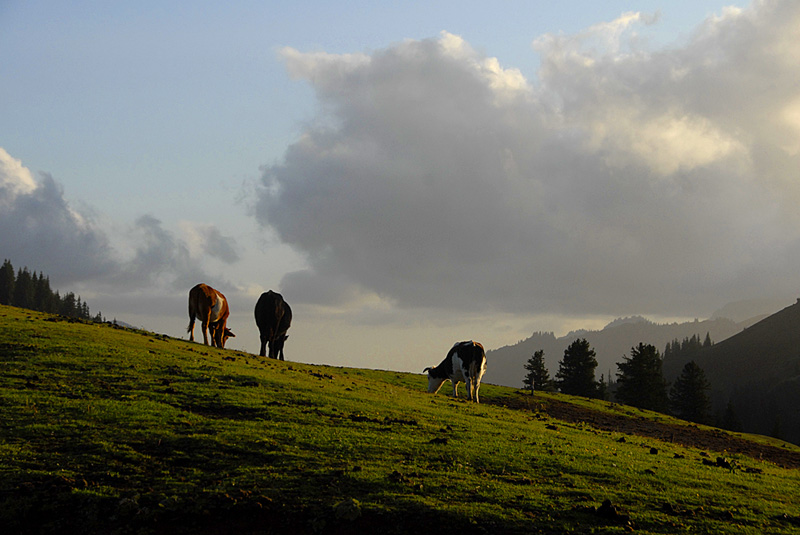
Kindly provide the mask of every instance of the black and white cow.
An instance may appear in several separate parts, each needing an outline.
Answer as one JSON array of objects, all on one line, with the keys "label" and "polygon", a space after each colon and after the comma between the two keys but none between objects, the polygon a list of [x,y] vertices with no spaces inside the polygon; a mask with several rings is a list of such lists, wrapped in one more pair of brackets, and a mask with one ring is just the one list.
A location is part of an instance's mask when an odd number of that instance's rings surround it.
[{"label": "black and white cow", "polygon": [[478,393],[480,386],[480,382],[486,370],[486,358],[483,346],[479,343],[474,341],[463,341],[455,344],[449,351],[443,362],[434,368],[430,367],[426,368],[422,373],[428,373],[428,392],[436,394],[446,380],[450,380],[453,386],[453,396],[457,398],[457,386],[459,382],[465,382],[467,389],[467,399],[479,403]]}]

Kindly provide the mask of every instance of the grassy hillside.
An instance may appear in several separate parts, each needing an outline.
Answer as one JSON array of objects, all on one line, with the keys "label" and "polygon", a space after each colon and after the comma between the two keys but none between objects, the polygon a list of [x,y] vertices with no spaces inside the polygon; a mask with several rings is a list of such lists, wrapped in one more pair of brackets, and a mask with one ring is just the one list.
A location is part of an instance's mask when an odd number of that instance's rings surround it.
[{"label": "grassy hillside", "polygon": [[[451,399],[445,392],[428,396],[422,375],[316,366],[264,360],[245,353],[225,351],[149,333],[75,322],[0,306],[0,524],[7,533],[366,533],[452,532],[463,533],[672,533],[679,531],[726,533],[792,533],[800,529],[800,504],[794,499],[800,480],[800,450],[762,439],[758,456],[740,444],[726,452],[698,448],[672,434],[632,434],[638,427],[714,434],[658,415],[555,395],[530,397],[513,389],[484,385],[481,406]],[[745,442],[750,438],[724,435],[712,447]]]}]

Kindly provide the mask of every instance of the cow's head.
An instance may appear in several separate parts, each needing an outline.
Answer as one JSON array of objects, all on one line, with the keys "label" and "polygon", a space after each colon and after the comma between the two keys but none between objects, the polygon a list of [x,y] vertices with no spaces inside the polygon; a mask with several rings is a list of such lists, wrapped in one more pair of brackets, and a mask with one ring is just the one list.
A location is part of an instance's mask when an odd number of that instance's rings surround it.
[{"label": "cow's head", "polygon": [[433,394],[437,393],[446,380],[446,377],[434,377],[433,373],[434,369],[430,367],[428,367],[423,370],[423,373],[428,373],[428,392]]},{"label": "cow's head", "polygon": [[226,327],[223,332],[222,337],[221,343],[221,347],[224,348],[227,339],[230,338],[235,337],[235,335],[230,329]]}]

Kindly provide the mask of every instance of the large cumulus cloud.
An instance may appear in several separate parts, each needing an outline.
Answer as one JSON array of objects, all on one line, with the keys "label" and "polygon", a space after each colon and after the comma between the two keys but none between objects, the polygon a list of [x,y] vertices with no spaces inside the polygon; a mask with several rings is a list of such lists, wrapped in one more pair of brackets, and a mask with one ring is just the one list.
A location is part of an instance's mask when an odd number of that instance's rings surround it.
[{"label": "large cumulus cloud", "polygon": [[800,258],[800,227],[796,207],[800,197],[800,70],[800,3],[762,0],[747,10],[730,9],[705,21],[682,47],[648,52],[629,39],[631,28],[653,21],[634,12],[576,35],[544,35],[533,41],[542,63],[536,81],[474,50],[460,37],[446,33],[435,39],[403,42],[370,54],[337,55],[283,50],[289,74],[312,84],[321,105],[318,118],[287,151],[282,162],[265,169],[256,212],[259,222],[276,230],[282,240],[307,254],[311,270],[286,278],[286,283],[302,280],[304,289],[337,284],[347,292],[326,292],[325,299],[371,292],[404,306],[542,312],[695,314],[736,298],[796,291],[794,268]]}]

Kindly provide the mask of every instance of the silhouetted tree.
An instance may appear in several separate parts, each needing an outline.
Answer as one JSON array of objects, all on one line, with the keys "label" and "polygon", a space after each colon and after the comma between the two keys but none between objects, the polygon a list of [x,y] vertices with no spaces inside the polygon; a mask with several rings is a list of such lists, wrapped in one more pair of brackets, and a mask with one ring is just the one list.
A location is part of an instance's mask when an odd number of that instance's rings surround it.
[{"label": "silhouetted tree", "polygon": [[55,311],[53,293],[50,287],[49,277],[46,277],[40,272],[34,283],[34,301],[33,308],[36,310],[50,313]]},{"label": "silhouetted tree", "polygon": [[741,421],[735,411],[732,400],[729,400],[721,422],[720,423],[720,427],[727,430],[737,432],[743,431],[743,426]]},{"label": "silhouetted tree", "polygon": [[32,309],[33,307],[34,287],[32,277],[27,267],[19,268],[14,288],[13,305],[22,308]]},{"label": "silhouetted tree", "polygon": [[69,292],[62,298],[61,302],[59,312],[62,315],[70,317],[75,317],[76,313],[76,298],[74,292]]},{"label": "silhouetted tree", "polygon": [[[42,273],[30,272],[27,267],[19,269],[16,278],[14,274],[14,270],[10,260],[5,260],[0,270],[0,304],[11,305],[23,308],[91,320],[91,316],[88,304],[69,291],[62,300],[58,291],[53,292],[50,286],[49,278]],[[102,317],[99,313],[97,317]]]},{"label": "silhouetted tree", "polygon": [[710,336],[710,332],[707,332],[706,336],[703,343],[703,348],[707,348],[712,346],[714,344],[713,343]]},{"label": "silhouetted tree", "polygon": [[14,269],[10,261],[7,258],[0,269],[0,304],[5,305],[11,305],[13,301],[15,281]]},{"label": "silhouetted tree", "polygon": [[693,360],[686,364],[670,390],[670,403],[673,414],[685,420],[700,423],[707,423],[709,418],[710,401],[707,392],[710,388],[710,384],[707,380],[704,371]]},{"label": "silhouetted tree", "polygon": [[596,398],[603,400],[608,400],[610,395],[610,380],[609,382],[602,373],[600,379],[597,384],[597,393]]},{"label": "silhouetted tree", "polygon": [[682,341],[675,339],[666,346],[663,356],[664,360],[688,362],[695,359],[700,351],[713,345],[709,332],[707,332],[705,339],[701,342],[700,335],[694,335],[691,337],[687,337]]},{"label": "silhouetted tree", "polygon": [[556,375],[556,384],[562,393],[594,398],[598,397],[599,393],[598,382],[594,379],[595,370],[598,364],[595,352],[585,339],[576,339],[564,352],[564,356],[559,365],[559,370]]},{"label": "silhouetted tree", "polygon": [[532,390],[537,389],[543,391],[548,391],[552,390],[552,381],[546,368],[544,358],[544,350],[537,350],[534,354],[527,362],[524,367],[528,372],[523,381],[523,383],[527,389]]},{"label": "silhouetted tree", "polygon": [[662,368],[662,359],[657,349],[652,345],[640,343],[637,347],[631,348],[631,357],[623,356],[624,361],[618,364],[616,398],[623,403],[640,408],[661,412],[666,412],[668,408],[667,383],[664,379]]}]

